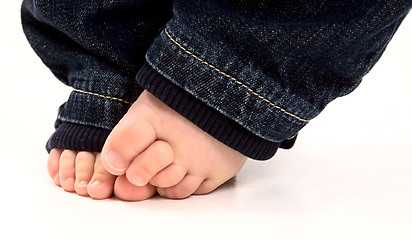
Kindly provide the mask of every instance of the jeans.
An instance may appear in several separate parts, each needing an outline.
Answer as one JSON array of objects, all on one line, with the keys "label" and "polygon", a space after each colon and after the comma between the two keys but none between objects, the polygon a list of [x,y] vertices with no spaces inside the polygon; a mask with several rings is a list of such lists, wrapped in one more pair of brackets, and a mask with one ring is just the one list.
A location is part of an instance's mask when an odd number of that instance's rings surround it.
[{"label": "jeans", "polygon": [[198,100],[232,120],[253,134],[268,141],[279,142],[292,137],[323,110],[329,102],[351,92],[360,84],[361,80],[379,59],[393,35],[412,6],[412,0],[345,0],[341,1],[323,0],[270,1],[266,0],[171,0],[122,1],[24,0],[22,7],[22,19],[24,29],[31,46],[59,80],[75,88],[68,101],[59,109],[58,122],[69,122],[107,129],[112,129],[143,89],[132,80],[145,61],[160,74]]}]

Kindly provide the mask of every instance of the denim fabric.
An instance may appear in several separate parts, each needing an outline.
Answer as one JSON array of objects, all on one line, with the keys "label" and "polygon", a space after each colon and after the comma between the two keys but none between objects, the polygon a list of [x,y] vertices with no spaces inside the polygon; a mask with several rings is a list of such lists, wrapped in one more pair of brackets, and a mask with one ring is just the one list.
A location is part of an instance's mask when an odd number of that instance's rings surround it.
[{"label": "denim fabric", "polygon": [[[352,91],[380,57],[402,20],[411,8],[412,0],[358,1],[306,0],[291,1],[253,0],[127,0],[79,0],[24,0],[22,7],[22,22],[25,33],[34,50],[57,77],[64,83],[75,88],[69,99],[60,109],[56,123],[66,122],[110,130],[124,114],[143,89],[135,83],[133,78],[145,61],[144,54],[151,67],[175,85],[252,133],[267,141],[280,142],[294,136],[331,101]],[[105,136],[108,132],[93,132],[92,139],[96,140],[94,136]],[[75,127],[65,125],[66,132]],[[59,134],[53,138],[59,139]]]},{"label": "denim fabric", "polygon": [[264,139],[276,142],[292,137],[305,125],[322,111],[329,102],[338,97],[346,95],[356,88],[365,74],[369,71],[379,58],[401,22],[411,8],[412,0],[350,1],[305,0],[300,1],[244,0],[240,1],[228,0],[174,0],[174,16],[167,24],[165,29],[155,41],[147,53],[146,58],[149,64],[168,79],[200,100]]},{"label": "denim fabric", "polygon": [[107,129],[112,129],[115,125],[126,112],[132,102],[139,96],[143,89],[135,83],[134,78],[137,72],[145,61],[144,56],[152,41],[159,31],[172,16],[172,0],[146,0],[140,1],[110,0],[84,0],[80,1],[66,0],[24,0],[22,6],[22,22],[24,31],[30,43],[35,51],[59,80],[75,89],[70,96],[67,102],[60,107],[56,127],[58,127],[62,121]]}]

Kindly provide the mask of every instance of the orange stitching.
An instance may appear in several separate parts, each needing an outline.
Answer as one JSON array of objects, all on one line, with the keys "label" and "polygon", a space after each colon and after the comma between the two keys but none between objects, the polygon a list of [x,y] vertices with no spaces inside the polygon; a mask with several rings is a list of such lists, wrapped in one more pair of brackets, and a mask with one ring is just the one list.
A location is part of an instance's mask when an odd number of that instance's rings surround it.
[{"label": "orange stitching", "polygon": [[77,92],[91,95],[103,98],[112,100],[121,102],[125,103],[129,105],[133,104],[132,103],[122,99],[114,97],[102,95],[100,94],[89,92],[82,90],[77,89],[73,89],[73,91]]},{"label": "orange stitching", "polygon": [[216,67],[200,58],[182,46],[182,45],[172,38],[166,28],[164,31],[168,38],[183,51],[197,60],[203,64],[214,70],[225,77],[231,80],[235,83],[239,85],[244,88],[258,98],[267,103],[274,108],[302,122],[309,122],[309,120],[301,118],[298,116],[294,114],[290,113],[282,108],[276,105],[269,100],[262,96],[257,93],[249,87],[235,78],[228,74],[222,71]]}]

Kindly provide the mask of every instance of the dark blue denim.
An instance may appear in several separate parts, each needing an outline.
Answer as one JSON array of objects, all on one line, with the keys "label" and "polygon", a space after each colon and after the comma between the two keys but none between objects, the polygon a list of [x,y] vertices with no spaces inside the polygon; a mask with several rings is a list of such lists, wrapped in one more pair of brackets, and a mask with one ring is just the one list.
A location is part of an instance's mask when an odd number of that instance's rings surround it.
[{"label": "dark blue denim", "polygon": [[[107,136],[108,132],[96,133],[97,129],[111,130],[144,88],[156,90],[158,98],[177,100],[186,99],[200,111],[190,113],[174,105],[174,109],[181,113],[196,115],[207,111],[198,104],[203,104],[211,109],[209,120],[203,121],[202,125],[214,125],[219,114],[264,142],[252,140],[242,145],[255,149],[260,145],[278,143],[291,138],[334,99],[347,94],[357,87],[363,77],[373,66],[379,58],[401,22],[412,6],[412,0],[357,1],[307,0],[290,1],[256,0],[170,0],[122,1],[24,0],[22,7],[22,20],[25,33],[34,50],[60,80],[75,89],[69,99],[59,110],[56,133],[64,127],[64,134],[56,134],[50,139],[61,140],[72,132],[82,132],[80,140],[87,143],[89,134],[95,140]],[[225,135],[243,136],[239,128],[227,127]],[[264,159],[269,158],[276,150],[263,155],[254,150],[249,156]],[[78,146],[79,150],[85,150],[82,144],[57,145],[53,142],[48,148]],[[144,73],[138,74],[137,85],[133,78],[142,67]],[[147,62],[155,73],[145,66],[145,52]],[[160,85],[162,89],[175,89],[172,91],[157,91]],[[84,131],[77,131],[79,127],[88,128]],[[193,115],[189,120],[201,118]]]},{"label": "dark blue denim", "polygon": [[319,0],[276,1],[270,0],[174,0],[174,16],[167,24],[165,29],[153,43],[146,56],[148,63],[172,82],[211,107],[217,110],[255,134],[267,140],[278,142],[296,135],[298,131],[321,112],[329,102],[354,90],[379,58],[401,22],[411,8],[412,0],[383,0],[379,1],[359,0],[347,0],[341,1]]},{"label": "dark blue denim", "polygon": [[160,30],[172,16],[172,0],[144,0],[138,1],[112,0],[108,1],[94,0],[83,0],[79,1],[67,0],[24,0],[22,6],[22,22],[24,31],[32,47],[57,78],[74,89],[67,102],[59,109],[57,125],[63,122],[67,122],[111,130],[143,90],[134,80],[135,75],[145,61],[144,55]]}]

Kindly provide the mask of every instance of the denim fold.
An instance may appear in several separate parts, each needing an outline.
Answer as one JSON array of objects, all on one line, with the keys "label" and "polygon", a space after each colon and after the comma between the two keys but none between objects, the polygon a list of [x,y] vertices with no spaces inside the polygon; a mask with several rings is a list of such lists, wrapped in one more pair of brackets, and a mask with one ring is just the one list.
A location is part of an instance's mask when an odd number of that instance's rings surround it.
[{"label": "denim fold", "polygon": [[294,136],[326,107],[329,102],[354,90],[380,57],[395,32],[412,6],[411,0],[355,1],[269,1],[175,0],[174,5],[174,15],[151,46],[146,55],[146,59],[150,66],[173,83],[210,107],[215,109],[257,136],[269,141],[280,142]]}]

